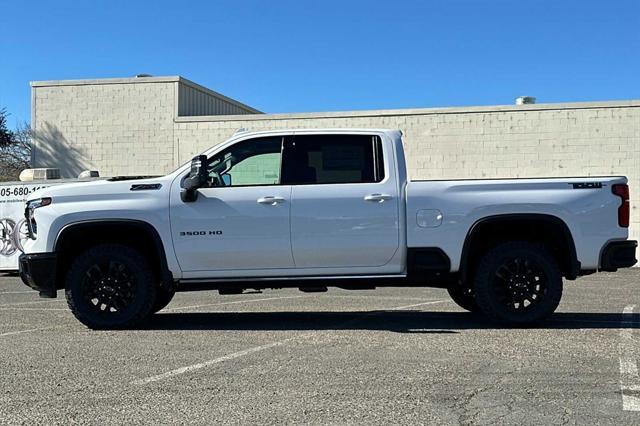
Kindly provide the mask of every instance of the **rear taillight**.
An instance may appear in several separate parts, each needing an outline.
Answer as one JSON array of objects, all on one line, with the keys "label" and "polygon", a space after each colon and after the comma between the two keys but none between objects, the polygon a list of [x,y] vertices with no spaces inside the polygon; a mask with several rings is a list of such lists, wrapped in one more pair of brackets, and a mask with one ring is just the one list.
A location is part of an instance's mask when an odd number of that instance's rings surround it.
[{"label": "rear taillight", "polygon": [[630,213],[629,188],[627,184],[616,184],[612,186],[612,192],[621,198],[621,204],[618,210],[618,222],[619,226],[627,228],[629,227]]}]

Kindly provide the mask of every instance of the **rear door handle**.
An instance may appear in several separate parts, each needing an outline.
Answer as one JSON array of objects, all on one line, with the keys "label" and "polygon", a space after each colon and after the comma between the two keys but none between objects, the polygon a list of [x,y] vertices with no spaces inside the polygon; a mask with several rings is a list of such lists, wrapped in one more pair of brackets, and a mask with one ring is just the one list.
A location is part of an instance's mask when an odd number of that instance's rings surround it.
[{"label": "rear door handle", "polygon": [[368,195],[364,197],[364,200],[370,202],[376,202],[381,203],[387,200],[393,199],[392,198],[392,196],[388,194],[374,193]]},{"label": "rear door handle", "polygon": [[285,202],[285,200],[283,197],[273,196],[265,196],[258,199],[257,198],[257,203],[261,204],[270,205],[277,205],[277,204]]}]

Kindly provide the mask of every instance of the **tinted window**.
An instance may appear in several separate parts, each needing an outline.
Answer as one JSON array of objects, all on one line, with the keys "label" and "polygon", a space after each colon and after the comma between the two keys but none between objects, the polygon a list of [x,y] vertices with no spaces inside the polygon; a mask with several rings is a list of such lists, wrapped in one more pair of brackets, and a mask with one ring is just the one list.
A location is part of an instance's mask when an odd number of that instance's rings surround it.
[{"label": "tinted window", "polygon": [[282,142],[282,137],[271,137],[269,138],[258,138],[240,142],[217,154],[209,159],[208,168],[211,186],[237,186],[270,185],[279,184],[280,178]]},{"label": "tinted window", "polygon": [[326,184],[349,183],[370,183],[382,181],[384,175],[382,157],[381,142],[377,136],[359,135],[314,135],[310,136],[295,136],[294,139],[285,143],[283,173],[282,180],[283,184]]}]

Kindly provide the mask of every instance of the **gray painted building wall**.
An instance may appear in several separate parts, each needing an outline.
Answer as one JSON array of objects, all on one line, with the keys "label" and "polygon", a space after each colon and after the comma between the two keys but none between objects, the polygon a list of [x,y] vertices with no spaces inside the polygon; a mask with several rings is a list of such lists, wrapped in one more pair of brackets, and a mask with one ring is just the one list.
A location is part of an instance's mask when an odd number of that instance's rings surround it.
[{"label": "gray painted building wall", "polygon": [[61,167],[63,176],[70,177],[87,168],[97,169],[104,175],[127,174],[162,174],[189,160],[192,156],[227,139],[239,128],[254,130],[331,127],[336,128],[398,128],[404,132],[409,170],[412,178],[423,179],[605,175],[627,175],[630,179],[632,202],[632,237],[640,239],[640,100],[627,101],[422,109],[341,112],[331,113],[186,116],[179,113],[180,96],[179,77],[143,81],[128,79],[123,83],[92,81],[76,84],[64,82],[33,83],[33,122],[37,137],[34,159],[37,166]]}]

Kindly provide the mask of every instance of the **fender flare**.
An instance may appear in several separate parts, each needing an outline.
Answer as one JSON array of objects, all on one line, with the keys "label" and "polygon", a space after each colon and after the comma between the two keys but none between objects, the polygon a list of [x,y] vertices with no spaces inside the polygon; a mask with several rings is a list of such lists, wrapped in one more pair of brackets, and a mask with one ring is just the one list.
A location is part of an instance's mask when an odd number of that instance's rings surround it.
[{"label": "fender flare", "polygon": [[466,280],[468,271],[470,246],[473,239],[474,235],[483,225],[506,220],[540,221],[549,223],[559,227],[562,231],[565,239],[568,243],[569,249],[569,266],[567,264],[566,279],[574,279],[580,275],[581,265],[577,258],[577,253],[573,236],[568,226],[565,221],[555,215],[540,213],[510,213],[506,214],[500,214],[488,216],[479,219],[471,225],[465,238],[462,250],[459,269],[462,281]]},{"label": "fender flare", "polygon": [[59,242],[63,239],[65,233],[71,230],[76,230],[84,228],[88,228],[98,224],[105,226],[112,226],[116,227],[121,226],[131,227],[140,229],[152,237],[155,251],[160,263],[160,277],[163,284],[168,285],[173,285],[174,280],[173,275],[168,266],[166,254],[162,240],[158,232],[154,226],[147,222],[135,219],[91,219],[72,222],[65,225],[59,230],[54,242],[53,251],[57,252]]}]

